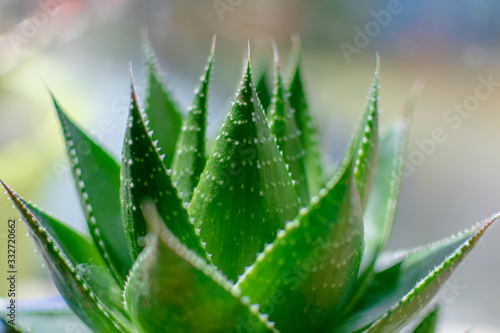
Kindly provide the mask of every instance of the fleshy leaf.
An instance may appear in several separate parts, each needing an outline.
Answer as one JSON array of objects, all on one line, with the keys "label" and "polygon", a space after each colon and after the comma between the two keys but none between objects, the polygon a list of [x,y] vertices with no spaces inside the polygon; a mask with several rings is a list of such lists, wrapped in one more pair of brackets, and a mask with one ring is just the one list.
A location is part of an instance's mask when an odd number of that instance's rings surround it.
[{"label": "fleshy leaf", "polygon": [[359,275],[350,298],[349,304],[344,309],[346,314],[355,305],[366,290],[373,277],[374,264],[378,256],[385,248],[389,240],[395,215],[401,182],[403,163],[406,147],[406,142],[410,131],[411,119],[417,99],[422,87],[421,82],[416,82],[414,89],[399,119],[389,126],[383,133],[379,144],[377,160],[377,165],[364,216],[364,250]]},{"label": "fleshy leaf", "polygon": [[377,160],[378,142],[378,103],[379,59],[377,56],[377,66],[368,99],[366,108],[360,123],[360,128],[356,140],[357,154],[355,158],[355,164],[354,179],[360,198],[363,209],[365,209],[368,199],[372,183],[374,177]]},{"label": "fleshy leaf", "polygon": [[158,144],[165,156],[163,162],[167,168],[170,168],[175,153],[176,143],[181,130],[182,120],[182,113],[168,90],[164,87],[160,77],[160,71],[158,61],[154,51],[148,40],[147,36],[143,36],[143,47],[146,58],[147,75],[146,104],[145,113],[151,130],[155,132]]},{"label": "fleshy leaf", "polygon": [[284,227],[285,222],[294,218],[298,210],[298,200],[287,170],[267,123],[261,106],[256,95],[251,73],[250,64],[248,59],[239,92],[219,136],[188,209],[191,216],[195,217],[195,225],[201,229],[201,239],[207,243],[207,251],[213,255],[213,262],[229,279],[235,281],[238,275],[242,274],[245,267],[254,262],[256,254],[264,249],[264,244],[274,241],[278,229]]},{"label": "fleshy leaf", "polygon": [[156,144],[151,137],[140,113],[134,89],[132,85],[131,107],[124,142],[122,155],[121,182],[122,214],[132,255],[135,260],[144,245],[144,237],[146,233],[146,224],[140,209],[141,202],[146,198],[151,198],[157,204],[161,217],[176,236],[188,247],[207,260],[207,255],[198,237],[195,229],[184,208],[170,177],[170,171],[166,169],[157,150]]},{"label": "fleshy leaf", "polygon": [[289,101],[295,117],[297,127],[301,133],[300,139],[305,153],[304,159],[310,196],[317,195],[319,190],[324,186],[319,145],[319,137],[317,128],[308,108],[307,102],[302,82],[300,67],[301,59],[300,40],[297,34],[291,37],[294,45],[291,64],[292,68],[292,74],[288,87]]},{"label": "fleshy leaf", "polygon": [[274,331],[272,324],[267,322],[267,318],[254,309],[250,310],[248,303],[237,295],[230,292],[232,286],[213,266],[206,264],[204,260],[186,247],[168,230],[151,202],[142,205],[147,220],[154,234],[152,242],[141,254],[135,264],[125,289],[125,300],[134,322],[140,331],[146,333],[171,332],[270,332]]},{"label": "fleshy leaf", "polygon": [[259,99],[264,110],[266,113],[271,103],[271,90],[268,85],[267,80],[268,71],[266,66],[264,69],[261,73],[257,81],[256,86],[256,92]]},{"label": "fleshy leaf", "polygon": [[240,289],[242,295],[250,297],[252,303],[261,304],[261,311],[269,315],[270,320],[276,323],[276,329],[285,332],[314,332],[321,331],[331,318],[338,314],[346,300],[356,278],[362,254],[363,231],[362,214],[358,196],[352,178],[352,165],[350,163],[336,183],[329,182],[326,188],[320,191],[319,197],[313,197],[308,208],[302,208],[298,218],[287,224],[285,229],[279,232],[276,240],[259,255],[255,264],[248,268],[235,287]]},{"label": "fleshy leaf", "polygon": [[80,199],[80,203],[86,219],[92,238],[103,258],[118,282],[122,286],[132,264],[132,258],[127,250],[127,240],[120,212],[120,166],[108,153],[91,139],[67,117],[53,96],[52,96],[62,129],[76,189]]},{"label": "fleshy leaf", "polygon": [[364,216],[365,230],[365,254],[363,261],[367,260],[367,265],[374,261],[379,252],[383,250],[389,240],[395,215],[401,182],[403,164],[407,139],[410,127],[410,117],[406,112],[385,132],[380,142],[378,152],[378,159],[372,187],[367,204]]},{"label": "fleshy leaf", "polygon": [[419,324],[413,331],[413,333],[432,333],[436,332],[436,328],[437,324],[439,309],[440,308],[436,307],[434,309],[427,314]]},{"label": "fleshy leaf", "polygon": [[[32,306],[36,300],[28,300],[28,302],[22,300],[16,300],[16,310],[15,325],[8,325],[12,328],[19,332],[28,333],[69,332],[88,333],[92,332],[68,307],[64,302],[58,302],[57,306],[47,307],[47,300],[44,300],[40,308]],[[2,320],[7,324],[11,319],[7,308],[10,304],[10,299],[0,299],[0,320]],[[0,322],[0,331],[2,331],[2,325]],[[50,305],[54,301],[49,301]]]},{"label": "fleshy leaf", "polygon": [[277,48],[273,43],[275,62],[275,76],[273,97],[268,116],[271,131],[275,137],[279,148],[282,153],[284,161],[288,166],[301,206],[306,206],[309,202],[309,192],[306,173],[304,163],[305,151],[300,140],[300,132],[297,128],[293,114],[291,112],[289,101],[283,86],[281,70]]},{"label": "fleshy leaf", "polygon": [[193,191],[197,185],[206,164],[205,149],[206,140],[205,136],[206,130],[207,106],[207,102],[210,77],[214,59],[215,43],[215,38],[214,36],[211,52],[203,75],[201,76],[199,84],[195,90],[195,98],[185,119],[184,120],[174,157],[172,165],[172,180],[178,183],[177,188],[181,197],[184,202],[190,202],[192,197]]},{"label": "fleshy leaf", "polygon": [[32,206],[10,190],[6,185],[2,183],[24,221],[34,241],[38,251],[47,265],[53,281],[60,293],[74,313],[90,328],[96,331],[117,332],[129,332],[127,315],[122,303],[121,291],[97,249],[90,239],[80,234],[69,227]]},{"label": "fleshy leaf", "polygon": [[484,222],[461,234],[423,248],[418,249],[394,256],[387,255],[380,258],[377,263],[375,277],[367,292],[354,312],[345,319],[331,332],[385,332],[394,331],[410,322],[426,305],[433,297],[458,265],[474,246],[486,230],[499,215],[495,215]]}]

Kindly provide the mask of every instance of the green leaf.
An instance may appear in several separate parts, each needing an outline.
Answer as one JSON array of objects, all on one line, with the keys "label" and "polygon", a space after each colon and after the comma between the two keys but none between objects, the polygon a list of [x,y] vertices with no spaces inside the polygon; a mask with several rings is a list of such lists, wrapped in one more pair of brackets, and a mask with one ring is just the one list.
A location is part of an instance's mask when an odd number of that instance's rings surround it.
[{"label": "green leaf", "polygon": [[401,182],[406,143],[409,132],[411,120],[408,114],[405,114],[392,125],[383,136],[380,143],[378,151],[378,159],[372,188],[369,197],[364,215],[365,229],[365,257],[369,266],[374,261],[380,252],[384,249],[389,239],[391,233],[395,215]]},{"label": "green leaf", "polygon": [[331,332],[384,332],[395,331],[407,324],[420,312],[433,297],[458,265],[474,246],[486,230],[499,215],[495,215],[484,222],[461,234],[423,248],[410,251],[394,256],[383,256],[377,263],[376,274],[366,294],[361,301],[356,310],[345,319]]},{"label": "green leaf", "polygon": [[80,203],[83,211],[92,237],[101,255],[120,285],[122,286],[132,265],[132,258],[129,251],[124,251],[127,247],[127,240],[120,212],[121,208],[119,192],[120,186],[120,166],[109,154],[91,139],[67,117],[53,96],[54,105],[62,128],[76,190],[80,199]]},{"label": "green leaf", "polygon": [[17,209],[24,220],[39,252],[47,265],[53,281],[60,293],[74,313],[90,328],[96,331],[117,332],[131,332],[128,328],[129,323],[126,312],[123,307],[120,288],[113,277],[90,238],[80,234],[52,217],[42,212],[26,202],[2,183]]},{"label": "green leaf", "polygon": [[177,188],[181,197],[184,202],[190,202],[194,189],[197,185],[206,164],[205,149],[205,144],[207,109],[207,102],[211,71],[214,59],[215,45],[215,36],[214,36],[210,55],[205,70],[195,91],[195,98],[183,123],[182,130],[177,145],[172,166],[172,180],[178,183]]},{"label": "green leaf", "polygon": [[[46,304],[41,304],[44,306],[39,309],[33,307],[34,300],[29,300],[29,306],[24,306],[28,303],[21,300],[16,300],[16,310],[15,325],[8,325],[12,328],[19,332],[28,333],[70,332],[87,333],[93,332],[65,305],[59,305],[53,308],[47,308]],[[10,304],[10,299],[0,299],[0,320],[2,320],[7,324],[11,319],[8,315],[10,314],[7,308]],[[1,332],[1,323],[0,330]]]},{"label": "green leaf", "polygon": [[163,84],[160,79],[160,71],[158,61],[153,49],[148,40],[147,36],[143,36],[143,47],[146,58],[147,74],[146,105],[145,112],[150,127],[156,134],[155,136],[158,141],[158,145],[162,150],[162,152],[165,156],[163,162],[167,168],[170,168],[175,152],[176,142],[181,131],[182,119],[182,113],[168,90],[164,88]]},{"label": "green leaf", "polygon": [[259,99],[264,110],[266,113],[268,109],[271,104],[271,90],[268,85],[267,80],[268,72],[267,65],[261,73],[257,81],[256,86],[256,92]]},{"label": "green leaf", "polygon": [[248,265],[255,261],[256,254],[264,249],[265,244],[274,241],[278,228],[283,228],[285,223],[296,216],[298,209],[297,197],[287,170],[267,123],[253,84],[249,59],[246,64],[243,79],[235,101],[215,145],[188,209],[191,216],[195,218],[195,225],[201,229],[201,239],[207,243],[207,251],[213,255],[213,263],[231,280],[235,281]]},{"label": "green leaf", "polygon": [[301,59],[300,40],[298,36],[293,36],[294,48],[292,56],[292,76],[288,87],[289,101],[294,114],[297,126],[301,133],[300,139],[305,153],[304,159],[310,196],[316,195],[323,186],[323,176],[321,164],[321,160],[319,146],[319,137],[316,125],[309,111],[305,94],[302,82],[300,67]]},{"label": "green leaf", "polygon": [[157,150],[156,144],[151,137],[140,113],[132,82],[132,90],[131,105],[122,153],[121,182],[122,213],[128,238],[130,250],[134,259],[138,256],[144,245],[144,237],[146,233],[146,224],[143,216],[139,208],[142,201],[146,198],[151,198],[157,204],[162,218],[175,235],[189,248],[208,260],[207,255],[198,237],[195,229],[184,208],[170,177],[170,171],[166,169]]},{"label": "green leaf", "polygon": [[357,153],[355,160],[354,181],[358,191],[363,209],[365,209],[368,200],[377,162],[378,140],[378,103],[379,61],[377,57],[377,65],[366,108],[359,126],[358,133],[356,140]]},{"label": "green leaf", "polygon": [[276,328],[284,332],[314,332],[321,331],[330,319],[336,315],[342,308],[356,279],[362,253],[363,231],[362,214],[358,196],[352,178],[352,164],[343,170],[341,178],[335,183],[329,182],[326,188],[320,191],[319,197],[313,197],[308,208],[301,209],[299,217],[286,225],[285,230],[280,231],[276,240],[259,255],[255,264],[248,268],[235,287],[240,289],[242,295],[249,296],[252,303],[261,304],[261,311],[269,315],[270,320],[276,323]]},{"label": "green leaf", "polygon": [[232,286],[212,265],[207,265],[203,259],[183,245],[165,226],[154,206],[151,202],[145,202],[142,207],[148,222],[154,234],[151,244],[147,246],[134,265],[132,272],[125,289],[125,300],[134,322],[141,332],[194,332],[268,332],[275,331],[265,317],[254,308],[250,310],[248,302],[237,295],[230,292]]},{"label": "green leaf", "polygon": [[436,306],[432,311],[427,314],[419,324],[413,331],[413,333],[432,333],[436,332],[437,320],[438,318],[439,308]]},{"label": "green leaf", "polygon": [[271,131],[275,137],[279,148],[282,153],[283,159],[288,166],[301,206],[306,206],[309,202],[309,192],[304,162],[304,157],[306,153],[302,147],[300,139],[300,132],[297,128],[284,87],[283,86],[279,57],[276,45],[273,43],[275,62],[275,73],[274,90],[272,102],[268,115]]},{"label": "green leaf", "polygon": [[364,293],[373,277],[374,264],[380,252],[384,250],[391,234],[395,215],[401,182],[406,143],[410,131],[411,119],[422,85],[418,81],[405,107],[398,120],[393,123],[385,130],[379,143],[377,162],[375,173],[364,216],[364,251],[359,276],[350,299],[350,304],[345,309],[345,313],[350,310]]}]

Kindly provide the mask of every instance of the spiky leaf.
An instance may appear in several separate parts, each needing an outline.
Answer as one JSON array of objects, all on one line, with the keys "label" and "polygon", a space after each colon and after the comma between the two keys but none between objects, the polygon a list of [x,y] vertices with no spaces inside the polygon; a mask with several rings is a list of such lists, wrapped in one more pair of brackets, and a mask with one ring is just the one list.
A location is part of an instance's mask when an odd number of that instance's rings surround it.
[{"label": "spiky leaf", "polygon": [[192,197],[193,191],[197,185],[206,164],[205,149],[206,140],[205,136],[206,130],[207,104],[208,92],[210,81],[210,76],[214,59],[215,43],[215,38],[214,36],[211,52],[205,70],[195,91],[195,98],[183,123],[180,136],[177,142],[177,146],[172,165],[172,180],[178,184],[177,187],[180,195],[184,202],[190,202]]},{"label": "spiky leaf", "polygon": [[153,203],[143,204],[145,214],[148,221],[152,226],[154,234],[152,242],[138,258],[125,289],[125,300],[134,322],[141,332],[210,332],[272,332],[272,326],[267,323],[265,318],[254,310],[250,311],[246,303],[230,292],[231,285],[213,266],[207,265],[203,259],[183,245],[165,226],[155,209]]},{"label": "spiky leaf", "polygon": [[384,250],[389,240],[394,220],[401,181],[402,170],[407,138],[409,133],[410,123],[410,109],[406,109],[399,119],[390,126],[384,133],[379,144],[377,162],[372,186],[364,215],[364,250],[359,275],[344,314],[348,312],[365,292],[374,274],[373,270],[375,262],[380,252]]},{"label": "spiky leaf", "polygon": [[301,58],[300,41],[296,35],[294,40],[294,52],[292,56],[292,74],[288,87],[289,99],[292,110],[295,117],[297,127],[301,133],[300,137],[302,146],[306,153],[304,159],[308,182],[309,190],[311,196],[316,195],[323,185],[323,178],[319,146],[319,137],[316,125],[309,111],[303,86],[300,68]]},{"label": "spiky leaf", "polygon": [[166,154],[163,162],[167,168],[170,168],[175,152],[176,142],[181,131],[182,119],[182,114],[176,103],[173,99],[170,92],[164,87],[160,77],[160,71],[158,61],[153,49],[146,37],[145,38],[143,47],[146,58],[147,75],[146,104],[145,113],[151,129],[155,131],[158,142],[158,147],[162,148],[162,154]]},{"label": "spiky leaf", "polygon": [[88,326],[96,331],[129,332],[127,328],[129,324],[122,302],[121,291],[106,265],[102,259],[95,245],[86,237],[29,204],[9,189],[6,185],[2,183],[6,189],[15,206],[24,220],[38,250],[48,267],[53,281],[60,293],[74,312]]},{"label": "spiky leaf", "polygon": [[68,156],[71,166],[76,189],[79,196],[81,205],[92,237],[104,260],[111,270],[117,281],[122,285],[132,265],[132,258],[129,251],[124,251],[127,247],[127,240],[120,212],[120,166],[108,153],[91,139],[67,117],[55,99],[53,98],[54,105],[62,128]]},{"label": "spiky leaf", "polygon": [[438,291],[457,266],[475,245],[485,231],[498,216],[497,215],[461,234],[426,247],[400,254],[394,257],[388,256],[379,260],[374,280],[354,313],[342,321],[342,323],[331,332],[382,332],[395,331],[407,324],[419,313]]},{"label": "spiky leaf", "polygon": [[413,333],[432,333],[436,332],[437,321],[438,319],[439,307],[436,306],[436,307],[425,316],[419,324],[413,331]]},{"label": "spiky leaf", "polygon": [[279,148],[282,153],[285,163],[288,165],[301,206],[306,206],[309,202],[309,192],[304,162],[304,158],[306,153],[302,146],[300,138],[300,132],[297,128],[283,84],[278,53],[276,46],[274,45],[275,60],[274,85],[273,97],[268,116],[271,131],[275,137]]},{"label": "spiky leaf", "polygon": [[410,123],[410,119],[409,115],[405,113],[385,132],[379,145],[378,153],[378,157],[373,184],[364,216],[365,230],[365,254],[363,260],[368,267],[376,258],[379,253],[385,248],[390,236],[395,215],[402,175],[403,161],[405,153],[406,141],[409,133]]},{"label": "spiky leaf", "polygon": [[269,315],[270,320],[276,323],[276,328],[284,332],[305,332],[320,331],[327,322],[339,312],[347,298],[356,278],[362,253],[363,231],[362,214],[358,196],[352,180],[352,169],[350,163],[337,183],[329,183],[327,189],[320,190],[320,197],[313,197],[310,207],[302,209],[300,215],[295,221],[288,223],[285,230],[279,232],[277,239],[258,256],[256,263],[249,268],[238,282],[237,287],[241,289],[242,295],[249,296],[252,302],[261,304],[261,311]]},{"label": "spiky leaf", "polygon": [[134,89],[132,84],[131,106],[128,121],[122,155],[121,180],[122,213],[128,238],[130,250],[135,260],[145,244],[143,239],[146,234],[146,224],[139,206],[144,199],[149,198],[157,204],[161,216],[171,230],[186,246],[194,251],[204,258],[208,258],[197,236],[195,229],[184,208],[167,170],[162,162],[155,143],[151,137],[140,113]]},{"label": "spiky leaf", "polygon": [[298,210],[297,197],[287,170],[267,123],[261,106],[256,95],[251,73],[250,62],[247,60],[241,85],[235,101],[215,145],[189,207],[189,214],[195,218],[195,225],[201,229],[201,239],[207,243],[207,251],[213,255],[213,262],[229,279],[234,280],[243,272],[245,267],[253,263],[257,253],[263,250],[265,244],[273,241],[279,228],[283,228],[286,221],[294,218]]},{"label": "spiky leaf", "polygon": [[378,96],[379,66],[377,62],[377,66],[370,92],[366,108],[359,126],[360,126],[356,140],[357,154],[355,158],[355,164],[354,179],[360,198],[363,209],[364,209],[368,200],[376,165],[378,148]]}]

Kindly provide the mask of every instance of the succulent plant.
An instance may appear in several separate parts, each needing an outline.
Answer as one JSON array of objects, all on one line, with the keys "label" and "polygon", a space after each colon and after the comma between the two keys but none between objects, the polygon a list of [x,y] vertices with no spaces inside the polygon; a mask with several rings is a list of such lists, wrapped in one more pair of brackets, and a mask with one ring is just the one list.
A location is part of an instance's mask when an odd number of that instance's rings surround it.
[{"label": "succulent plant", "polygon": [[[385,249],[391,232],[402,175],[403,160],[414,100],[410,101],[397,120],[379,133],[379,65],[376,70],[365,110],[341,163],[329,180],[322,171],[316,128],[307,105],[301,78],[299,41],[294,37],[290,79],[285,83],[281,73],[278,51],[274,46],[274,91],[266,91],[265,78],[255,87],[248,54],[236,96],[211,153],[205,150],[208,89],[213,67],[215,41],[188,113],[184,117],[159,78],[157,62],[151,47],[146,45],[148,82],[145,112],[141,113],[132,82],[131,103],[120,164],[71,120],[53,97],[54,104],[61,126],[76,187],[90,232],[84,234],[33,206],[4,184],[7,192],[28,228],[57,288],[69,307],[19,313],[14,329],[37,332],[62,331],[70,325],[80,331],[112,332],[392,332],[413,324],[416,332],[433,332],[438,309],[426,311],[439,289],[497,216],[492,217],[457,235],[418,249],[390,252]],[[2,306],[0,317],[8,323],[7,314]],[[258,96],[263,96],[266,106],[264,110]]]}]

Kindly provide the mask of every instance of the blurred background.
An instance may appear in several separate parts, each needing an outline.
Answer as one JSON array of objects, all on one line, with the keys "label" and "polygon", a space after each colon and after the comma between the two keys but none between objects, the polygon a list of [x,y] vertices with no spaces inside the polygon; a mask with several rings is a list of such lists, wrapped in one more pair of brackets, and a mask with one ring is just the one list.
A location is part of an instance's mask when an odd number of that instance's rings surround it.
[{"label": "blurred background", "polygon": [[[381,54],[381,106],[383,123],[388,123],[403,106],[416,79],[425,80],[425,87],[419,100],[414,118],[401,197],[390,248],[409,248],[445,237],[487,217],[500,210],[500,114],[500,3],[493,0],[389,1],[261,0],[146,0],[0,0],[0,177],[22,195],[46,210],[84,230],[86,226],[70,176],[60,132],[45,84],[52,90],[70,115],[118,157],[120,153],[128,108],[129,90],[128,64],[132,63],[139,92],[143,91],[144,73],[140,47],[140,30],[146,27],[166,75],[167,84],[180,104],[186,109],[208,53],[212,35],[217,34],[216,69],[211,91],[210,116],[210,133],[214,134],[222,123],[239,77],[246,43],[250,39],[254,72],[264,70],[271,52],[270,39],[275,38],[285,61],[290,48],[290,33],[299,32],[303,42],[303,70],[311,109],[318,120],[324,151],[324,165],[332,170],[341,157],[364,106],[375,66],[375,51]],[[441,323],[442,332],[500,332],[500,241],[500,228],[493,227],[452,277],[439,298],[446,306]],[[43,297],[57,293],[43,269],[24,228],[18,224],[19,297]],[[5,196],[0,201],[0,221],[19,217]],[[0,258],[6,258],[6,225],[0,232]],[[4,279],[0,279],[0,295],[5,296]],[[435,131],[445,133],[437,140],[432,138]]]}]

